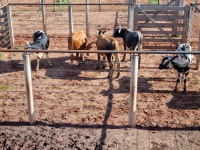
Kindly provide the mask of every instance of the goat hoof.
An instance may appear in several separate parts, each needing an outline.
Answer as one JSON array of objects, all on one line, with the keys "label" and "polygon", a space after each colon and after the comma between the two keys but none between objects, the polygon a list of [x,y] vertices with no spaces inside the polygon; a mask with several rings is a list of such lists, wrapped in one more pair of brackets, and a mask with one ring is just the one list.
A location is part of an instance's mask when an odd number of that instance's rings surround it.
[{"label": "goat hoof", "polygon": [[121,77],[120,76],[120,73],[118,73],[116,77],[117,78]]},{"label": "goat hoof", "polygon": [[108,79],[112,79],[112,77],[109,73],[107,77]]},{"label": "goat hoof", "polygon": [[97,65],[96,70],[99,70],[101,68],[98,66]]},{"label": "goat hoof", "polygon": [[185,89],[184,89],[183,93],[186,94],[187,93]]}]

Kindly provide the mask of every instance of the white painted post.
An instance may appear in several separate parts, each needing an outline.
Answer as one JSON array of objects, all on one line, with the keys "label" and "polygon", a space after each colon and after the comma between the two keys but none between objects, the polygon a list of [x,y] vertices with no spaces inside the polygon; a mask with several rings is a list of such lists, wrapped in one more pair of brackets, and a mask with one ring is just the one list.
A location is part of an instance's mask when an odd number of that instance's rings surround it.
[{"label": "white painted post", "polygon": [[[69,30],[70,36],[73,32],[73,24],[72,11],[72,6],[70,5],[68,5],[68,9],[69,23]],[[71,4],[71,0],[68,0],[68,3]]]},{"label": "white painted post", "polygon": [[[196,55],[196,69],[199,70],[200,66],[199,68],[200,62],[200,55]],[[198,47],[197,51],[200,51],[200,31],[199,33],[199,38]]]},{"label": "white painted post", "polygon": [[131,69],[130,86],[130,96],[129,113],[129,126],[132,127],[136,127],[136,120],[137,112],[136,114],[137,97],[137,93],[138,77],[138,54],[133,54],[131,58]]},{"label": "white painted post", "polygon": [[[101,5],[99,5],[99,12],[101,12]],[[101,4],[101,0],[99,0],[99,4]]]},{"label": "white painted post", "polygon": [[90,34],[90,30],[89,17],[89,7],[88,3],[89,5],[89,0],[86,0],[86,34],[89,38]]},{"label": "white painted post", "polygon": [[[42,5],[39,5],[39,10],[42,10]],[[42,0],[39,0],[39,3],[42,4]]]},{"label": "white painted post", "polygon": [[[54,12],[56,12],[56,5],[54,5]],[[56,0],[53,0],[53,3],[56,4]]]},{"label": "white painted post", "polygon": [[29,124],[33,125],[33,123],[34,125],[36,121],[35,116],[34,101],[34,97],[32,85],[32,80],[31,67],[30,58],[30,54],[25,52],[23,55],[24,70],[25,76],[26,88],[27,98],[28,108],[29,120]]},{"label": "white painted post", "polygon": [[128,29],[132,30],[133,32],[133,27],[134,21],[133,23],[134,19],[134,11],[135,3],[134,5],[135,0],[129,0],[128,13]]},{"label": "white painted post", "polygon": [[[46,15],[45,10],[45,5],[42,5],[42,13],[43,27],[43,31],[47,34],[46,21],[46,17],[45,13]],[[42,4],[45,4],[45,0],[42,0]]]}]

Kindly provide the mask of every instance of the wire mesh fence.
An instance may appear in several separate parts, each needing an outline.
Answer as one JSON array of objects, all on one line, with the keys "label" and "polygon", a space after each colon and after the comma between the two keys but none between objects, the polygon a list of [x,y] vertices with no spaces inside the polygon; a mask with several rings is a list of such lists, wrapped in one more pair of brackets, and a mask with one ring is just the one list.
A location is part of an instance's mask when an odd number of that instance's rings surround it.
[{"label": "wire mesh fence", "polygon": [[0,19],[1,17],[0,22],[0,46],[1,50],[3,48],[11,48],[12,45],[10,31],[10,20],[9,16],[8,7],[6,6],[1,6],[0,9]]}]

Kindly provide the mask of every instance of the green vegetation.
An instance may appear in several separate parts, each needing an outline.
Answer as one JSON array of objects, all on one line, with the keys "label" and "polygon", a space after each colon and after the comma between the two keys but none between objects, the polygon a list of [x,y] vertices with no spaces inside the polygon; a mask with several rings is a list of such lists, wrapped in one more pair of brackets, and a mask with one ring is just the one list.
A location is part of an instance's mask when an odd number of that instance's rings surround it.
[{"label": "green vegetation", "polygon": [[8,86],[4,85],[0,85],[0,91],[5,91],[9,89]]},{"label": "green vegetation", "polygon": [[[68,0],[60,0],[61,4],[68,4]],[[59,4],[59,0],[55,0],[56,4]]]},{"label": "green vegetation", "polygon": [[14,49],[20,49],[20,47],[21,46],[15,45]]},{"label": "green vegetation", "polygon": [[159,0],[149,0],[149,4],[153,4],[154,5],[159,4]]},{"label": "green vegetation", "polygon": [[3,53],[0,52],[0,60],[4,59],[3,58]]},{"label": "green vegetation", "polygon": [[[65,11],[63,10],[67,8],[67,5],[56,5],[56,12],[57,11]],[[55,2],[56,4],[68,4],[68,0],[60,0],[60,3],[59,2],[59,0],[55,0]]]}]

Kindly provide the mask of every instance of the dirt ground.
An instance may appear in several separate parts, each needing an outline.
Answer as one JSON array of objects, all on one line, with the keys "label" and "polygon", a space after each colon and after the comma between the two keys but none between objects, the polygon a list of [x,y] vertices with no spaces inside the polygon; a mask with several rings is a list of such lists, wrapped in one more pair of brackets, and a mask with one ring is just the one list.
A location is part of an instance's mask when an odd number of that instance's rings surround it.
[{"label": "dirt ground", "polygon": [[[183,94],[183,81],[179,86],[179,90],[173,93],[176,77],[176,73],[173,69],[165,70],[157,70],[163,55],[154,54],[142,55],[141,60],[141,68],[138,75],[137,118],[137,129],[130,129],[128,120],[130,92],[130,67],[129,55],[127,55],[125,62],[121,62],[121,74],[119,78],[107,79],[108,67],[105,69],[96,70],[97,60],[97,54],[92,54],[86,57],[86,61],[79,68],[75,62],[73,66],[70,65],[69,54],[55,53],[49,54],[53,67],[47,67],[46,59],[42,59],[40,65],[40,70],[35,72],[36,64],[35,57],[31,55],[32,61],[32,72],[36,119],[37,121],[35,126],[28,126],[29,121],[26,94],[26,88],[24,76],[22,57],[22,53],[13,53],[11,59],[8,53],[4,53],[2,61],[0,61],[0,149],[83,149],[87,150],[92,149],[139,149],[137,150],[146,149],[159,150],[168,149],[189,149],[196,150],[200,148],[199,142],[200,136],[199,130],[200,124],[200,72],[195,69],[195,63],[192,64],[187,83],[187,94]],[[18,49],[22,48],[25,42],[31,40],[31,35],[34,30],[42,28],[41,23],[36,22],[41,12],[13,11],[13,17],[15,40]],[[66,20],[65,16],[60,12],[47,13],[47,23],[48,33],[50,37],[50,49],[68,49],[67,40],[68,26],[57,20]],[[102,17],[106,17],[109,28],[113,29],[115,13],[109,12],[107,13],[101,13]],[[97,17],[93,21],[90,41],[96,41],[95,33],[96,27],[102,23],[102,20]],[[76,13],[76,20],[81,20],[81,13]],[[118,39],[121,47],[123,47],[121,39]],[[197,47],[197,43],[193,42],[193,47]],[[76,31],[83,24],[75,27]],[[110,30],[107,35],[111,34],[113,30]],[[92,50],[96,50],[96,46],[93,46]],[[124,16],[126,12],[120,14]]]}]

